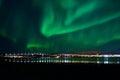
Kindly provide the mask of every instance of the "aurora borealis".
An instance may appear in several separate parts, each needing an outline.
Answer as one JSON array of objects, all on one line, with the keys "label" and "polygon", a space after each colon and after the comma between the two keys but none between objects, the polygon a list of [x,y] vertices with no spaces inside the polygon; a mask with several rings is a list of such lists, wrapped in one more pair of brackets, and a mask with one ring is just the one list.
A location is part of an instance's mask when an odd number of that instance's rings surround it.
[{"label": "aurora borealis", "polygon": [[[120,47],[120,1],[118,0],[0,0],[0,34],[2,41],[1,39],[0,45],[1,43],[0,49],[3,51],[7,50],[10,51],[22,51],[27,50],[41,52],[48,52],[52,53],[57,52],[57,53],[62,52],[78,52],[82,51],[99,50],[112,50],[119,49]],[[7,45],[11,45],[12,46],[7,46]]]}]

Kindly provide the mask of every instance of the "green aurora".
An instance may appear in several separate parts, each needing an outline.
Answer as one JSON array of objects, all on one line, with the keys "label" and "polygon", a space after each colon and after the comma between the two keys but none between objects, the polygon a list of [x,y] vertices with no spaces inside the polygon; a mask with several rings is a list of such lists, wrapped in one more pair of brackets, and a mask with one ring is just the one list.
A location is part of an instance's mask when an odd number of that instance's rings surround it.
[{"label": "green aurora", "polygon": [[[39,52],[48,52],[52,53],[57,52],[78,52],[82,51],[99,50],[112,50],[120,48],[120,0],[0,0],[0,36],[3,37],[11,42],[14,47],[6,47],[12,51],[14,51],[14,49],[21,50],[27,50]],[[2,41],[0,44],[4,45],[5,46],[0,46],[1,50],[5,51],[3,49],[6,45],[10,45],[5,42],[3,42],[7,44],[2,44]]]}]

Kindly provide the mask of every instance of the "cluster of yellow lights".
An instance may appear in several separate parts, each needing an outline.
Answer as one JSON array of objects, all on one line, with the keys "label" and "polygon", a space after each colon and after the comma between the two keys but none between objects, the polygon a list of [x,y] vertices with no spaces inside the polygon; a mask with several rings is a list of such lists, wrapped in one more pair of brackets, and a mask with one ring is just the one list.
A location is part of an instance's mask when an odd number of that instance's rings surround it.
[{"label": "cluster of yellow lights", "polygon": [[[80,57],[120,57],[120,55],[115,54],[109,55],[100,55],[98,54],[94,55],[80,54],[63,54],[59,55],[61,54],[56,55],[58,54],[54,55],[43,56],[44,59],[44,57],[49,58],[53,58],[51,57],[56,58],[60,58],[61,57],[66,58],[67,56],[67,58]],[[27,56],[25,55],[8,55],[3,57],[10,58],[25,58],[26,57],[27,59],[28,55]],[[32,56],[34,56],[33,54]]]},{"label": "cluster of yellow lights", "polygon": [[23,58],[23,56],[3,56],[6,58]]}]

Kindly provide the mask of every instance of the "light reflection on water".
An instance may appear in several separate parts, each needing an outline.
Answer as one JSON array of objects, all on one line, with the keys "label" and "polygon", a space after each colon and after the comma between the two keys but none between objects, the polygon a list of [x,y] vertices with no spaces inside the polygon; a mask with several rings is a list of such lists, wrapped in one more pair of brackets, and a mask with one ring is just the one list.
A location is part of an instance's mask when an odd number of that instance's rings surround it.
[{"label": "light reflection on water", "polygon": [[89,54],[71,54],[67,55],[63,54],[57,54],[49,55],[43,54],[45,55],[41,54],[33,55],[34,54],[29,55],[25,55],[17,54],[18,55],[12,54],[14,55],[10,54],[5,54],[4,59],[5,62],[11,62],[26,63],[88,63],[103,64],[120,64],[120,55],[116,54],[117,55],[113,54],[115,55],[108,55],[104,54],[106,55],[98,54],[100,55],[96,54],[98,55],[94,54],[95,55],[91,54],[93,55]]},{"label": "light reflection on water", "polygon": [[29,63],[92,63],[101,64],[99,63],[106,64],[119,64],[120,60],[120,58],[118,57],[113,57],[115,58],[111,57],[107,58],[109,57],[105,58],[107,57],[102,57],[98,58],[100,57],[94,58],[87,58],[81,57],[83,58],[41,58],[33,59],[35,58],[24,59],[26,58],[22,59],[19,59],[15,58],[17,59],[13,58],[15,59],[11,58],[6,58],[5,61],[8,62],[14,62]]}]

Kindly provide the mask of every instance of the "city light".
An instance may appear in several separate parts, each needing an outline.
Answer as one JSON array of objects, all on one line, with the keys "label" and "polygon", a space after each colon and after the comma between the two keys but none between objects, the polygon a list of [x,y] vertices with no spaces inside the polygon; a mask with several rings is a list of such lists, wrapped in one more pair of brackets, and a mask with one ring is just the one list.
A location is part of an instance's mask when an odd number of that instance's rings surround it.
[{"label": "city light", "polygon": [[12,62],[19,62],[23,63],[21,62],[28,63],[89,63],[104,64],[120,64],[120,55],[118,54],[102,54],[97,52],[96,54],[94,53],[93,55],[92,51],[90,54],[90,52],[88,53],[78,53],[74,54],[76,53],[72,54],[57,54],[59,53],[53,54],[51,54],[47,55],[49,54],[39,53],[41,54],[37,53],[29,53],[31,54],[26,53],[25,55],[22,53],[17,54],[13,53],[12,55],[12,53],[8,54],[7,53],[2,57],[6,58],[4,60],[6,63],[7,61]]}]

